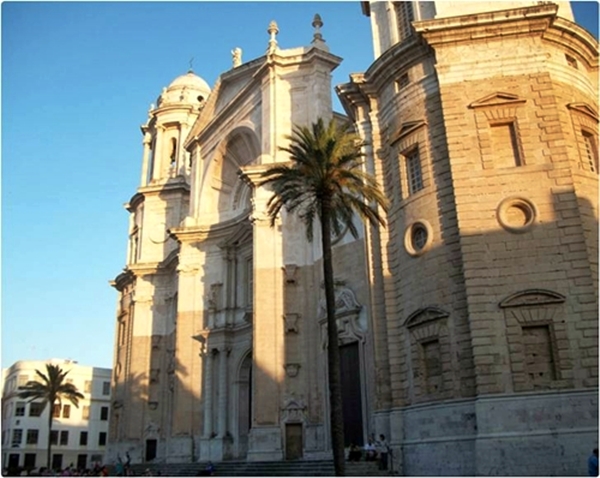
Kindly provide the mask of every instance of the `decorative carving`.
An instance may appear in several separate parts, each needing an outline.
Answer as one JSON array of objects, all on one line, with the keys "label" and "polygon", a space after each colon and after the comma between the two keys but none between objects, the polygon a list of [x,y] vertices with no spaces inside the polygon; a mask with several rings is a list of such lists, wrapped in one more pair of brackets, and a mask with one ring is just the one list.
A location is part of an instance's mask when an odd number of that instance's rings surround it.
[{"label": "decorative carving", "polygon": [[301,399],[296,399],[294,397],[286,399],[285,404],[281,409],[282,413],[282,422],[302,422],[306,420],[306,411],[307,407]]},{"label": "decorative carving", "polygon": [[285,276],[285,280],[287,284],[296,284],[296,280],[295,275],[298,268],[299,267],[295,264],[285,264],[283,268]]},{"label": "decorative carving", "polygon": [[[346,287],[336,287],[339,285],[343,285],[343,283],[336,284],[335,297],[335,301],[336,317],[340,317],[352,314],[356,314],[363,308],[357,301],[354,292],[350,289]],[[318,316],[321,318],[326,317],[327,312],[325,300],[323,297],[319,303],[319,311]]]},{"label": "decorative carving", "polygon": [[158,402],[154,401],[150,401],[149,403],[148,401],[148,405],[151,410],[156,410],[158,406]]},{"label": "decorative carving", "polygon": [[429,322],[448,317],[449,313],[443,310],[436,307],[426,307],[417,310],[411,314],[405,322],[405,327],[412,328]]},{"label": "decorative carving", "polygon": [[300,314],[294,313],[290,313],[283,315],[283,316],[285,323],[285,333],[292,333],[292,332],[297,334],[299,331],[297,323],[300,316]]},{"label": "decorative carving", "polygon": [[242,49],[238,47],[235,48],[235,49],[231,51],[232,57],[233,68],[235,68],[241,65],[242,63]]},{"label": "decorative carving", "polygon": [[156,368],[154,368],[150,370],[150,383],[158,383],[159,379],[159,377],[160,369]]},{"label": "decorative carving", "polygon": [[301,367],[301,365],[297,363],[289,363],[284,366],[287,374],[288,376],[293,378],[297,376]]},{"label": "decorative carving", "polygon": [[123,407],[123,401],[121,400],[114,400],[113,403],[113,409],[118,409]]},{"label": "decorative carving", "polygon": [[274,20],[270,22],[267,32],[268,32],[270,36],[270,39],[268,45],[267,54],[271,54],[274,53],[277,48],[277,43],[276,36],[279,32],[277,23]]},{"label": "decorative carving", "polygon": [[210,285],[210,291],[207,297],[207,301],[208,309],[213,312],[219,310],[220,310],[221,294],[223,283],[214,283]]},{"label": "decorative carving", "polygon": [[566,299],[563,295],[549,290],[539,289],[530,289],[518,292],[506,298],[499,303],[499,307],[504,308],[512,307],[535,306],[564,303]]},{"label": "decorative carving", "polygon": [[319,14],[315,14],[312,24],[312,25],[315,30],[312,43],[323,42],[324,42],[324,40],[320,30],[323,25],[322,19],[321,18]]},{"label": "decorative carving", "polygon": [[[341,344],[357,341],[363,341],[365,336],[365,328],[360,321],[360,312],[363,306],[357,302],[354,292],[345,285],[344,281],[336,281],[335,288],[335,311],[338,333],[338,339]],[[326,349],[327,343],[327,318],[326,303],[323,297],[319,303],[318,314],[321,330],[322,347]]]}]

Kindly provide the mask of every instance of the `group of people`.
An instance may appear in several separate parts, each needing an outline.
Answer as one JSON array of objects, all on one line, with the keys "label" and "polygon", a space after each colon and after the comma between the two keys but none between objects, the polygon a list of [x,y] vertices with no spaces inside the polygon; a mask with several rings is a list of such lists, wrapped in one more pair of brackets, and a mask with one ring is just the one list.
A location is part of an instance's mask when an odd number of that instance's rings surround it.
[{"label": "group of people", "polygon": [[387,470],[388,466],[388,458],[391,450],[384,434],[379,434],[379,440],[376,441],[375,434],[371,434],[362,450],[356,444],[351,444],[348,457],[348,461],[360,461],[363,455],[364,450],[364,457],[365,461],[378,461],[380,471],[381,470]]}]

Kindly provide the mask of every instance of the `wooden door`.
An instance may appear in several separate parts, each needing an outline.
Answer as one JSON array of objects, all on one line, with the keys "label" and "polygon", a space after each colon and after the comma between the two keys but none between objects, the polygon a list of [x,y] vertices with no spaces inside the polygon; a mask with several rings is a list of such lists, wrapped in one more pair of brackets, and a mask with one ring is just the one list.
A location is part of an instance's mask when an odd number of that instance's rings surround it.
[{"label": "wooden door", "polygon": [[303,456],[303,435],[302,424],[298,423],[299,424],[286,424],[286,460],[292,460],[301,459]]},{"label": "wooden door", "polygon": [[363,431],[362,402],[361,394],[362,390],[360,372],[359,348],[358,341],[347,345],[340,346],[340,367],[344,424],[344,441],[346,448],[352,443],[358,446],[364,446]]}]

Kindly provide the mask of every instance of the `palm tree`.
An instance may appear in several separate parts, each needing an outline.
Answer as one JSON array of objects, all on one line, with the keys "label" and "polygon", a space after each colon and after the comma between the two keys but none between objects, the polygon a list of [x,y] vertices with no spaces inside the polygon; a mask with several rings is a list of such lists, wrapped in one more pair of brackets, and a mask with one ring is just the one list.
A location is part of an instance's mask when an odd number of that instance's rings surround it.
[{"label": "palm tree", "polygon": [[354,237],[358,237],[358,232],[353,222],[354,212],[374,226],[386,224],[377,209],[377,205],[387,210],[387,201],[374,178],[364,171],[361,150],[365,144],[347,127],[341,127],[333,120],[326,126],[320,119],[310,127],[294,126],[292,134],[286,137],[290,142],[289,146],[279,148],[289,154],[291,162],[274,166],[263,173],[259,185],[269,185],[274,193],[267,203],[271,226],[275,225],[276,218],[283,206],[289,213],[296,212],[305,225],[308,240],[313,241],[313,219],[318,218],[320,222],[323,257],[323,270],[327,317],[329,387],[331,435],[335,472],[338,477],[345,474],[343,418],[337,324],[335,316],[334,275],[332,260],[332,232],[339,235],[346,226]]},{"label": "palm tree", "polygon": [[51,441],[53,417],[53,409],[55,404],[62,405],[62,400],[65,399],[69,401],[78,408],[78,400],[85,398],[74,385],[65,381],[65,378],[69,371],[63,371],[60,366],[47,363],[45,374],[36,369],[36,373],[42,381],[29,381],[23,386],[19,388],[18,397],[25,399],[30,399],[29,402],[36,400],[41,401],[42,405],[41,413],[49,404],[48,425],[47,462],[47,468],[50,469],[51,463]]}]

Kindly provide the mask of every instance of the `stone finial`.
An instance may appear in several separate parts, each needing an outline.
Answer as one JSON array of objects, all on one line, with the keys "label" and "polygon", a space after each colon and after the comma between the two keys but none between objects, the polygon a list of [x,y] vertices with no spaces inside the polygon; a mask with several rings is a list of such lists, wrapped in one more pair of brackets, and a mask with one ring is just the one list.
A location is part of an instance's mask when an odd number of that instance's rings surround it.
[{"label": "stone finial", "polygon": [[241,65],[242,63],[242,49],[238,47],[235,48],[235,49],[231,51],[232,57],[233,68],[235,68]]},{"label": "stone finial", "polygon": [[269,54],[274,53],[277,47],[276,35],[279,33],[278,27],[276,22],[274,20],[270,22],[269,27],[267,31],[269,33],[270,37],[270,38],[267,51]]},{"label": "stone finial", "polygon": [[324,42],[324,40],[320,31],[320,30],[323,25],[322,19],[321,18],[319,14],[315,14],[312,24],[312,25],[315,30],[312,43],[323,42]]}]

